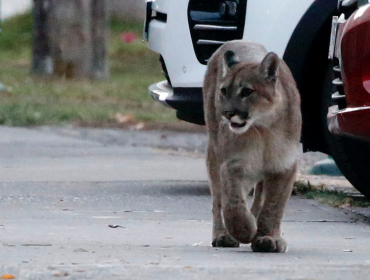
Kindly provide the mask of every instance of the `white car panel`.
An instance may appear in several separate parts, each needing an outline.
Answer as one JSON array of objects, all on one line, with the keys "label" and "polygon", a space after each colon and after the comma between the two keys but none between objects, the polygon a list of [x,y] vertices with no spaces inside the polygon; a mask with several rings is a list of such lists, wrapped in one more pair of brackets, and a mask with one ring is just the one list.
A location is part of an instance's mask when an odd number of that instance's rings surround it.
[{"label": "white car panel", "polygon": [[[152,0],[152,9],[159,12],[164,13],[168,13],[166,12],[170,9],[169,6],[173,5],[173,1],[167,0]],[[187,0],[186,0],[187,2],[189,1]]]},{"label": "white car panel", "polygon": [[154,9],[167,14],[167,22],[164,27],[155,20],[151,20],[149,27],[149,36],[148,45],[150,49],[161,54],[163,56],[171,81],[173,87],[202,87],[204,74],[206,70],[206,66],[199,63],[195,55],[190,33],[188,21],[188,0],[176,1],[171,0],[167,1],[163,0],[160,1],[156,0],[153,7]]},{"label": "white car panel", "polygon": [[268,51],[274,51],[281,57],[283,56],[288,43],[297,25],[305,13],[315,0],[301,0],[297,1],[287,0],[263,0],[249,0],[247,6],[246,20],[243,39],[249,40],[255,42],[260,43],[265,46]]},{"label": "white car panel", "polygon": [[[153,10],[167,14],[167,23],[159,22],[155,20],[151,21],[149,27],[149,36],[148,45],[150,49],[162,55],[166,64],[169,76],[173,87],[202,87],[206,66],[201,64],[196,58],[189,29],[188,16],[188,6],[189,0],[154,0],[152,6]],[[276,52],[281,57],[283,56],[287,45],[296,27],[303,16],[314,0],[248,0],[245,26],[243,39],[260,43],[264,45],[267,50]]]}]

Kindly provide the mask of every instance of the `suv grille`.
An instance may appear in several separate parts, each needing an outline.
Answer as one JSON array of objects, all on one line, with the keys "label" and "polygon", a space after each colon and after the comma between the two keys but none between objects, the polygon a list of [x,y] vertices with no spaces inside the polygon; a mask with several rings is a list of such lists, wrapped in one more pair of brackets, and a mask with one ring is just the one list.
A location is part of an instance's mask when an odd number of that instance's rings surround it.
[{"label": "suv grille", "polygon": [[211,56],[221,45],[227,41],[238,39],[242,39],[244,30],[247,0],[189,0],[188,16],[190,31],[194,49],[197,58],[200,63],[205,64]]}]

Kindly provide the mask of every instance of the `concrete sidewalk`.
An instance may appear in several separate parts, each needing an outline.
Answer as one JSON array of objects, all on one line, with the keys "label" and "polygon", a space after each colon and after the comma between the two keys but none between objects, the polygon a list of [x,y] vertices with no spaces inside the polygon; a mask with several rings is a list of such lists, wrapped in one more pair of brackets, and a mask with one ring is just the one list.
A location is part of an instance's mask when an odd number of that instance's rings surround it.
[{"label": "concrete sidewalk", "polygon": [[[135,141],[118,144],[114,141],[98,141],[92,137],[83,138],[55,132],[51,129],[29,129],[0,127],[0,254],[0,274],[12,274],[18,279],[51,279],[55,278],[78,279],[258,279],[369,279],[370,269],[370,225],[356,222],[355,217],[310,200],[294,197],[290,200],[283,223],[284,236],[288,241],[290,249],[287,254],[271,254],[253,253],[248,245],[233,249],[210,248],[211,236],[211,198],[209,193],[204,159],[176,154],[148,147],[134,147]],[[107,131],[100,134],[99,139],[106,139],[115,132]]]}]

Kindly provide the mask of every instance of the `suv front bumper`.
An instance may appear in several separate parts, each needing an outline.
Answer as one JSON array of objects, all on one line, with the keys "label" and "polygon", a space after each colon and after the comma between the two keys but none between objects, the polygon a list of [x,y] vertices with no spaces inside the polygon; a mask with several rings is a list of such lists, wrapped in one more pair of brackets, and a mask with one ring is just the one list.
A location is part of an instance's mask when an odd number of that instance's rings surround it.
[{"label": "suv front bumper", "polygon": [[167,81],[163,81],[150,85],[148,89],[149,93],[155,101],[156,101],[167,107],[172,107],[166,102],[167,98],[174,96],[173,95],[173,90],[171,86],[169,85]]},{"label": "suv front bumper", "polygon": [[193,123],[201,125],[205,124],[204,118],[203,105],[203,101],[202,88],[172,88],[167,81],[163,81],[150,85],[148,90],[153,99],[168,107],[174,108],[177,112],[177,117],[182,120]]}]

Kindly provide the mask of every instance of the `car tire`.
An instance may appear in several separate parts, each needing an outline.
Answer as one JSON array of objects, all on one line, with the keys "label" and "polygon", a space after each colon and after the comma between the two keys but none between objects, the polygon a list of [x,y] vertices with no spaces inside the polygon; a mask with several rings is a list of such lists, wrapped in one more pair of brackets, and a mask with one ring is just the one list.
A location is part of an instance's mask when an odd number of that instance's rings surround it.
[{"label": "car tire", "polygon": [[343,174],[355,188],[369,199],[370,199],[370,142],[360,140],[344,136],[333,135],[333,134],[329,132],[327,124],[327,118],[328,108],[332,105],[331,94],[334,92],[332,82],[334,76],[332,63],[329,63],[324,80],[322,91],[322,102],[321,106],[322,110],[322,122],[324,131],[325,139],[332,157]]}]

